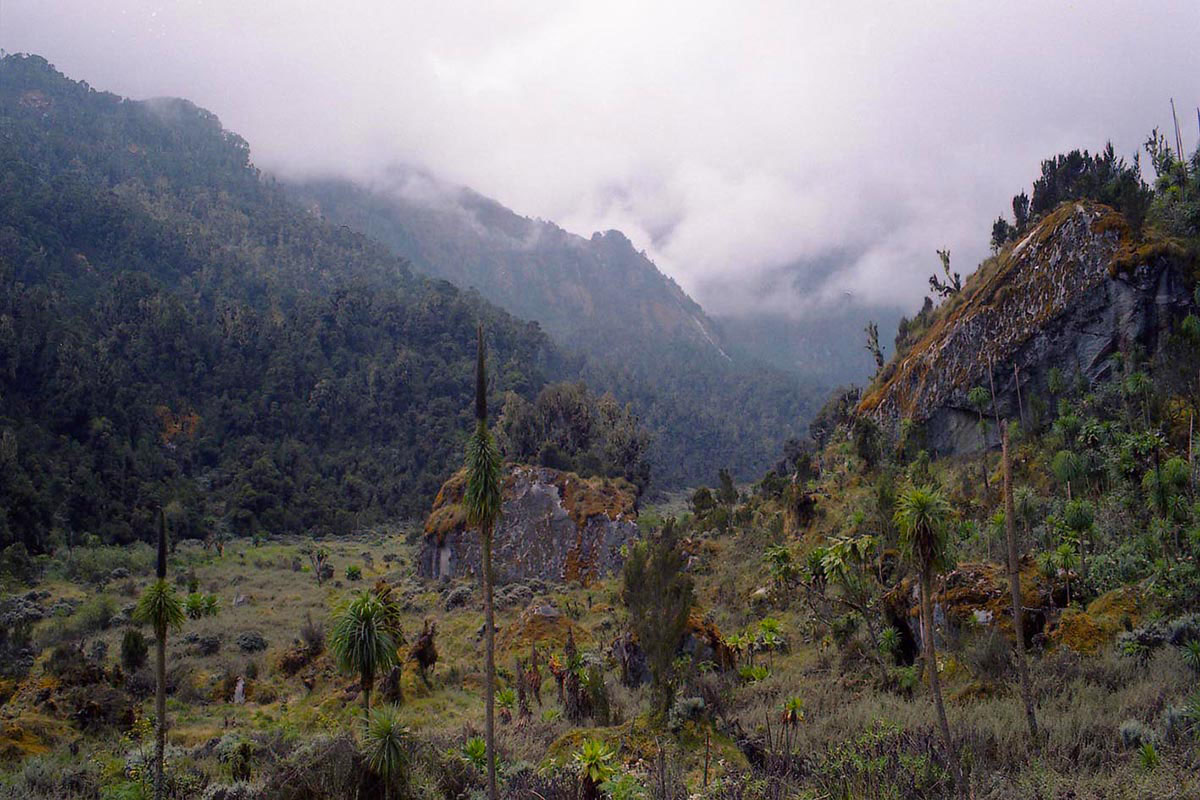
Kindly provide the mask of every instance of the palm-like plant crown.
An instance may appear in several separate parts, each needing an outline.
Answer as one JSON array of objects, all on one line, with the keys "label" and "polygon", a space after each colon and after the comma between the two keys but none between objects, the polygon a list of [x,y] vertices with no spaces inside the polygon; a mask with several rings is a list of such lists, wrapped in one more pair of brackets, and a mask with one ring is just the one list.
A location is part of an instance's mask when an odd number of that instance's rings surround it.
[{"label": "palm-like plant crown", "polygon": [[477,329],[478,343],[476,390],[476,427],[467,444],[465,461],[467,478],[463,501],[468,525],[489,531],[500,515],[501,501],[501,458],[494,440],[487,427],[487,404],[486,397],[487,381],[482,326]]},{"label": "palm-like plant crown", "polygon": [[616,754],[606,742],[596,739],[588,739],[583,742],[579,751],[575,754],[574,759],[582,775],[597,784],[607,781],[617,770],[613,763]]},{"label": "palm-like plant crown", "polygon": [[142,594],[133,613],[133,618],[137,623],[151,625],[157,637],[165,636],[169,628],[178,629],[182,627],[186,615],[182,604],[174,588],[164,579],[160,578],[150,585]]},{"label": "palm-like plant crown", "polygon": [[160,640],[165,636],[169,628],[179,629],[183,625],[186,615],[184,607],[175,590],[166,580],[167,544],[165,525],[165,514],[160,508],[159,531],[156,567],[156,581],[145,590],[139,600],[133,614],[134,621],[140,624],[150,625]]},{"label": "palm-like plant crown", "polygon": [[400,723],[397,709],[393,705],[373,710],[370,716],[365,735],[366,751],[370,768],[388,784],[402,775],[408,766],[408,753],[406,747],[408,729]]},{"label": "palm-like plant crown", "polygon": [[951,512],[949,504],[941,492],[930,486],[912,488],[902,493],[898,499],[894,519],[900,531],[901,548],[907,557],[921,567],[943,568],[948,566],[947,525]]},{"label": "palm-like plant crown", "polygon": [[787,699],[783,706],[783,713],[782,718],[785,725],[796,726],[805,719],[803,698],[798,696],[794,696]]},{"label": "palm-like plant crown", "polygon": [[340,669],[363,676],[365,684],[377,674],[393,665],[397,658],[397,645],[391,627],[387,608],[375,594],[368,590],[361,590],[338,613],[330,638],[330,644]]}]

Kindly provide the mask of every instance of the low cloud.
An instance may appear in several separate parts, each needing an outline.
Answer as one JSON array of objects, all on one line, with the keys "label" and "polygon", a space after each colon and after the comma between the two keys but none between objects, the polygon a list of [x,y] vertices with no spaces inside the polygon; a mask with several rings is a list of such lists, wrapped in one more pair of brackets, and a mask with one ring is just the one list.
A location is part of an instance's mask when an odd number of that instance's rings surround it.
[{"label": "low cloud", "polygon": [[1200,78],[1194,63],[1200,8],[1193,2],[878,3],[376,3],[102,0],[7,0],[0,12],[0,48],[41,53],[71,76],[131,97],[184,96],[207,108],[250,141],[258,165],[291,176],[335,172],[370,181],[394,163],[416,164],[445,181],[467,185],[529,216],[550,219],[579,234],[618,227],[714,314],[772,311],[802,316],[844,297],[868,305],[915,307],[938,263],[933,250],[947,246],[964,274],[986,255],[990,223],[1035,175],[1041,158],[1071,147],[1100,148],[1108,138],[1130,158],[1153,126],[1169,126],[1169,96],[1185,110],[1185,141],[1193,147]]}]

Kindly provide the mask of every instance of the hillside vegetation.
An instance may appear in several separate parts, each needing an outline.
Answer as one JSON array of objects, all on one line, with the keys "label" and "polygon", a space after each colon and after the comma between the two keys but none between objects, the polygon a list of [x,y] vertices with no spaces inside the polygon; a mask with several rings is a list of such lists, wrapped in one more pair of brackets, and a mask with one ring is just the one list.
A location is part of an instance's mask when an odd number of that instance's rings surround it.
[{"label": "hillside vegetation", "polygon": [[[273,199],[275,190],[235,158],[247,195],[187,182],[183,165],[144,187],[120,166],[161,128],[160,112],[69,84],[36,59],[7,59],[1,68],[6,127],[35,155],[63,145],[46,116],[73,102],[99,105],[123,145],[89,161],[87,139],[67,139],[69,164],[43,180],[37,160],[5,156],[6,264],[4,323],[30,342],[4,386],[5,520],[11,535],[42,513],[68,535],[5,547],[0,564],[0,798],[271,800],[371,798],[476,800],[487,796],[491,755],[502,800],[1141,800],[1200,797],[1200,271],[1200,150],[1185,163],[1151,136],[1152,187],[1110,155],[1074,154],[1046,161],[1033,203],[1015,202],[1016,225],[993,229],[997,257],[964,283],[946,257],[931,299],[863,400],[856,389],[832,397],[803,440],[778,438],[782,457],[752,484],[707,463],[714,485],[638,504],[646,440],[628,407],[577,384],[544,384],[555,354],[538,331],[445,284],[426,283],[355,234],[335,232],[280,204],[282,235],[251,234],[232,197]],[[293,465],[324,457],[363,470],[392,436],[453,474],[424,526],[391,519],[344,536],[283,535],[284,523],[251,537],[194,536],[216,526],[195,509],[254,495],[221,480],[249,452],[249,480],[276,481],[278,443],[295,436]],[[899,410],[892,426],[869,400],[915,358],[969,332],[980,306],[1036,283],[1030,272],[1075,264],[1092,268],[1096,287],[1150,303],[1154,325],[1115,330],[1089,364],[1047,364],[1054,347],[987,351],[993,340],[973,339],[986,364],[967,364],[965,385]],[[384,430],[354,428],[376,378],[371,355],[401,346],[424,393]],[[240,380],[257,393],[271,374],[319,353],[318,375],[365,382],[335,406],[278,393],[260,403],[237,395]],[[305,489],[245,518],[248,523],[299,513],[380,516],[391,509],[319,492],[347,483],[317,471]],[[1033,322],[993,315],[987,337],[1092,339],[1089,330],[1062,324],[1085,303],[1042,314],[1042,297],[1024,297]],[[159,548],[74,539],[63,521],[80,512],[158,531]],[[308,248],[334,248],[367,289],[273,262],[294,234]],[[937,452],[928,448],[933,405],[964,402],[975,446]],[[584,542],[581,526],[602,516],[623,536],[594,570],[558,556]],[[294,356],[281,363],[237,335],[250,315]],[[262,352],[225,379],[223,359],[197,360],[180,343],[212,327],[206,342],[227,360]],[[422,557],[449,536],[468,554],[443,581]],[[384,336],[373,313],[355,317],[345,297],[400,306]],[[1028,381],[1016,406],[991,387],[1012,371],[1016,352]],[[933,358],[915,386],[956,385],[965,376]],[[119,348],[134,348],[107,384],[88,372]],[[512,508],[538,491],[548,512],[523,526]],[[483,315],[493,340],[480,339],[472,404],[470,330]],[[506,394],[502,412],[488,416],[488,366]],[[406,486],[381,470],[359,492]],[[38,405],[29,387],[54,387],[53,401]],[[159,372],[196,394],[168,394]],[[555,575],[530,577],[538,562],[560,564]],[[229,222],[210,236],[204,209]],[[513,458],[555,462],[558,469],[514,465]],[[93,459],[58,468],[65,452]],[[205,425],[225,426],[204,449]],[[1056,257],[1022,258],[1033,244]],[[189,246],[218,256],[189,261]]]},{"label": "hillside vegetation", "polygon": [[414,274],[407,263],[359,235],[319,221],[293,204],[249,163],[247,145],[210,114],[183,101],[131,102],[66,79],[37,57],[11,56],[0,62],[0,331],[0,430],[4,467],[0,480],[0,545],[22,542],[31,551],[75,543],[90,535],[114,543],[149,537],[151,509],[171,504],[181,535],[334,532],[423,511],[459,457],[469,412],[473,325],[484,319],[498,369],[492,389],[535,396],[548,379],[563,373],[565,361],[537,326],[514,319],[472,294]]},{"label": "hillside vegetation", "polygon": [[479,291],[485,298],[521,317],[537,321],[564,350],[585,356],[580,377],[634,407],[653,438],[647,451],[656,485],[669,489],[699,483],[711,472],[707,465],[720,464],[747,481],[762,472],[775,455],[780,438],[800,434],[829,384],[824,373],[780,370],[734,350],[718,324],[619,231],[598,232],[586,240],[549,222],[522,217],[490,199],[411,170],[390,170],[368,188],[345,180],[327,179],[288,184],[289,192],[314,213],[377,239],[427,273]]}]

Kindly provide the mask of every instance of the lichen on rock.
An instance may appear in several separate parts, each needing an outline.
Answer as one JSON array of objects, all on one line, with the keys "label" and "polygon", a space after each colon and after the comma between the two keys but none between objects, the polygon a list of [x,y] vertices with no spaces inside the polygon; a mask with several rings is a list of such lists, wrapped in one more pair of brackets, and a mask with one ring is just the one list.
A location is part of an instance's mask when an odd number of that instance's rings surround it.
[{"label": "lichen on rock", "polygon": [[[493,565],[497,585],[534,578],[557,582],[575,581],[586,585],[620,568],[623,547],[637,538],[636,490],[622,479],[588,478],[544,467],[513,465],[507,469],[501,517],[494,532]],[[462,502],[466,473],[459,471],[442,485],[426,523],[418,571],[423,577],[444,579],[477,574],[481,556],[478,532],[467,528]]]},{"label": "lichen on rock", "polygon": [[1121,216],[1106,205],[1071,201],[1048,215],[1024,238],[971,278],[961,295],[952,299],[917,343],[886,369],[880,383],[862,397],[858,410],[893,431],[905,418],[924,425],[927,448],[938,454],[975,451],[987,444],[977,423],[977,412],[966,397],[973,386],[995,387],[997,412],[1003,417],[1018,420],[1033,394],[1045,395],[1051,368],[1057,367],[1069,378],[1081,376],[1090,382],[1108,377],[1112,354],[1135,343],[1151,354],[1162,344],[1172,320],[1190,310],[1194,263],[1180,246],[1168,240],[1135,240]]}]

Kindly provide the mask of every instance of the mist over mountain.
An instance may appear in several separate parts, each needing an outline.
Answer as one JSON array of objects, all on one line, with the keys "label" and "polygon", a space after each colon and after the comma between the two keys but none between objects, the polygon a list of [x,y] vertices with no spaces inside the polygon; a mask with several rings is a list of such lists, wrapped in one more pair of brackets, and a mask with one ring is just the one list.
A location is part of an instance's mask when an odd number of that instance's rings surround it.
[{"label": "mist over mountain", "polygon": [[[365,186],[337,178],[284,183],[294,198],[317,216],[377,239],[427,273],[473,289],[517,316],[536,320],[565,350],[587,356],[581,372],[589,383],[632,405],[654,435],[652,450],[656,482],[667,487],[711,479],[711,468],[697,465],[698,453],[747,479],[779,456],[780,438],[800,435],[831,381],[852,374],[853,368],[833,374],[819,367],[824,354],[782,356],[773,363],[759,357],[757,341],[737,346],[694,300],[617,230],[582,238],[546,221],[523,217],[467,188],[454,186],[416,169],[391,168],[383,178]],[[781,340],[779,351],[810,352],[806,341],[796,337]]]},{"label": "mist over mountain", "polygon": [[244,0],[0,0],[0,800],[1149,800],[1200,797],[1200,159],[1196,0],[907,4],[876,1],[519,3]]},{"label": "mist over mountain", "polygon": [[697,304],[618,231],[597,232],[588,240],[566,231],[551,222],[526,218],[467,188],[451,186],[421,171],[393,167],[378,181],[365,188],[338,178],[290,184],[296,197],[317,214],[337,224],[346,225],[388,245],[430,275],[472,288],[520,317],[537,320],[555,339],[585,352],[617,354],[652,346],[655,341],[679,341],[721,357],[720,331]]},{"label": "mist over mountain", "polygon": [[249,145],[211,114],[184,100],[130,101],[67,78],[38,56],[9,56],[0,61],[0,394],[0,440],[5,441],[0,541],[21,542],[34,552],[85,533],[120,543],[151,535],[156,508],[174,503],[178,532],[337,531],[424,509],[457,458],[471,417],[475,324],[483,323],[497,368],[494,389],[534,396],[548,381],[574,376],[573,368],[536,325],[515,318],[470,293],[414,273],[409,264],[363,236],[318,220],[291,201],[249,161]]}]

